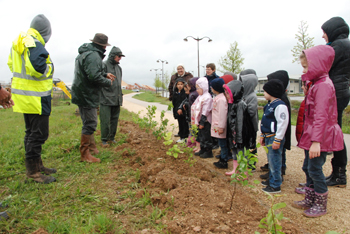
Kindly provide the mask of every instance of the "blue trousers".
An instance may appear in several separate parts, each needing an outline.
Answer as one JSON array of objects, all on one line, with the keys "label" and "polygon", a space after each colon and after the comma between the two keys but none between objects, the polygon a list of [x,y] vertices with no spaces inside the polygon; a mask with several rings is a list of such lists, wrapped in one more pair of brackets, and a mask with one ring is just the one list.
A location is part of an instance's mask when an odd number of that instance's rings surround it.
[{"label": "blue trousers", "polygon": [[327,152],[321,152],[320,156],[312,159],[309,158],[309,151],[305,149],[305,157],[302,169],[305,172],[307,180],[307,186],[310,187],[314,187],[315,192],[320,193],[324,193],[328,191],[328,190],[324,174],[322,168],[326,160]]},{"label": "blue trousers", "polygon": [[265,138],[265,145],[267,146],[268,150],[268,154],[267,154],[269,165],[269,183],[271,187],[276,188],[280,187],[282,183],[282,177],[281,173],[282,163],[282,158],[283,146],[285,139],[282,140],[280,144],[280,148],[276,150],[272,149],[272,145],[275,138],[275,136],[271,136],[273,137],[269,137]]}]

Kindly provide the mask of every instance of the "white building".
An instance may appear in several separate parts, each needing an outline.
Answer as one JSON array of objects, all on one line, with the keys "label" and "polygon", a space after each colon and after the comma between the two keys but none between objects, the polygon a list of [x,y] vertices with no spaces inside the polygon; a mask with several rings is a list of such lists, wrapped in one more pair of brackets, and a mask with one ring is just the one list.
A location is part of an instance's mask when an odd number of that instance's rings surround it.
[{"label": "white building", "polygon": [[[288,90],[288,93],[294,94],[293,93],[299,94],[297,93],[303,93],[303,91],[301,88],[301,75],[291,75],[290,77],[289,75],[290,82]],[[263,89],[264,84],[267,82],[267,77],[259,77],[258,80],[258,84],[255,90],[258,93],[262,93],[264,92]]]}]

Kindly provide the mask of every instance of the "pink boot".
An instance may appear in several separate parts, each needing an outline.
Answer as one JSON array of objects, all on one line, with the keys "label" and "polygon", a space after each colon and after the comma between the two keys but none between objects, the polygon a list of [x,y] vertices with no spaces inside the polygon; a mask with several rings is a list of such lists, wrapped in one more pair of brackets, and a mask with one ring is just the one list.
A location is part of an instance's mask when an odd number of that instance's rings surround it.
[{"label": "pink boot", "polygon": [[231,172],[227,172],[224,174],[230,176],[235,173],[238,166],[238,164],[237,160],[233,160],[233,169]]}]

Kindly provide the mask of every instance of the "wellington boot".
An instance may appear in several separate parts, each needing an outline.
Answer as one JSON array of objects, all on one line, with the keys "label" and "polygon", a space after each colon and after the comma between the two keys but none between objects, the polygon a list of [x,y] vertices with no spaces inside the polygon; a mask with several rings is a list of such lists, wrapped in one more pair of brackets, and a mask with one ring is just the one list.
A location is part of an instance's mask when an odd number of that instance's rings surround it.
[{"label": "wellington boot", "polygon": [[89,148],[90,152],[92,155],[96,155],[99,154],[99,150],[97,149],[96,144],[94,137],[94,134],[93,134],[91,135],[90,136],[90,143]]},{"label": "wellington boot", "polygon": [[50,176],[46,176],[40,173],[39,157],[34,158],[26,159],[25,162],[26,167],[27,171],[26,173],[27,177],[32,179],[36,182],[39,183],[48,184],[56,181],[56,179],[54,177]]},{"label": "wellington boot", "polygon": [[231,172],[227,172],[224,174],[230,176],[235,173],[238,166],[238,164],[237,160],[233,160],[233,169]]},{"label": "wellington boot", "polygon": [[44,167],[42,160],[42,159],[40,156],[39,162],[39,166],[40,172],[42,172],[47,175],[53,174],[57,172],[58,171],[54,168],[48,168]]},{"label": "wellington boot", "polygon": [[91,143],[90,144],[91,135],[86,135],[82,134],[81,137],[80,154],[81,152],[81,161],[84,161],[92,163],[96,162],[100,162],[100,159],[98,158],[93,157],[90,152],[89,147]]}]

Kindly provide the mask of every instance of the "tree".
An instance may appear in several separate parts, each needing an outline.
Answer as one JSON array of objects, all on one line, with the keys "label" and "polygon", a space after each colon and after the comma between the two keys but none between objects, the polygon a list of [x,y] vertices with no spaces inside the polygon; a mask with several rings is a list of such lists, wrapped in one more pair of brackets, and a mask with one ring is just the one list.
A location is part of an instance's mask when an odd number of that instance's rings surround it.
[{"label": "tree", "polygon": [[166,73],[165,71],[164,76],[164,80],[163,89],[165,89],[166,97],[168,97],[168,92],[169,92],[167,88],[170,82],[170,77],[167,71]]},{"label": "tree", "polygon": [[309,37],[308,33],[307,32],[308,26],[306,21],[301,21],[300,24],[301,25],[297,28],[299,29],[297,34],[295,34],[295,39],[297,39],[297,45],[293,47],[293,48],[291,51],[293,55],[293,61],[291,62],[296,63],[294,62],[300,63],[299,58],[303,50],[313,47],[314,45],[313,43],[314,37]]},{"label": "tree", "polygon": [[236,74],[240,73],[240,72],[245,69],[242,67],[244,59],[241,52],[238,48],[238,44],[235,40],[235,42],[230,44],[230,48],[226,53],[226,55],[220,58],[219,63],[219,65],[224,69],[218,69],[219,71],[224,72],[230,71]]},{"label": "tree", "polygon": [[161,86],[162,88],[162,84],[161,80],[160,75],[156,74],[155,80],[154,81],[154,85],[156,89],[156,93],[157,95],[157,91],[158,91]]}]

